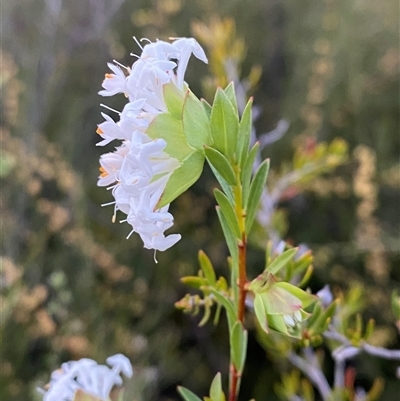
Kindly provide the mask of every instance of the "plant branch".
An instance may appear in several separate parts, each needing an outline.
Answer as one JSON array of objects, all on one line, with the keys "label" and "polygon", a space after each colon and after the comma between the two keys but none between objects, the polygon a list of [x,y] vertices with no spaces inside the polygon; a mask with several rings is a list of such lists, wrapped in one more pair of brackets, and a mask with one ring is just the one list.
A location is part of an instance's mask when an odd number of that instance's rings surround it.
[{"label": "plant branch", "polygon": [[[369,344],[365,342],[361,342],[357,348],[359,350],[358,353],[362,351],[370,355],[392,360],[400,360],[400,350],[392,350],[381,347],[377,347]],[[342,345],[346,346],[346,349],[355,348],[351,343],[349,339],[348,339],[343,335],[331,329],[323,334],[325,338],[337,341],[341,343]],[[348,356],[346,354],[342,355],[347,359],[355,355]]]},{"label": "plant branch", "polygon": [[[237,317],[241,324],[244,324],[246,293],[246,284],[247,280],[246,265],[246,261],[247,239],[245,229],[245,213],[243,212],[242,199],[242,187],[240,184],[236,186],[234,191],[235,195],[235,209],[242,237],[238,242],[238,274],[238,281],[239,295],[237,303]],[[229,401],[236,401],[239,392],[241,373],[231,360],[230,369],[230,378]],[[236,171],[238,182],[240,182],[240,173],[236,168]]]},{"label": "plant branch", "polygon": [[336,341],[343,344],[333,351],[332,356],[335,362],[334,377],[334,388],[344,388],[345,384],[345,374],[346,360],[352,358],[362,352],[364,352],[370,355],[387,359],[396,360],[400,360],[400,350],[390,350],[385,348],[373,346],[362,341],[357,347],[352,345],[351,341],[343,335],[331,329],[322,334],[325,338]]},{"label": "plant branch", "polygon": [[292,351],[288,356],[289,361],[300,370],[301,370],[306,377],[313,383],[318,390],[323,400],[323,401],[327,401],[331,393],[331,389],[328,383],[324,374],[321,369],[313,351],[310,347],[307,350],[306,358],[301,357]]}]

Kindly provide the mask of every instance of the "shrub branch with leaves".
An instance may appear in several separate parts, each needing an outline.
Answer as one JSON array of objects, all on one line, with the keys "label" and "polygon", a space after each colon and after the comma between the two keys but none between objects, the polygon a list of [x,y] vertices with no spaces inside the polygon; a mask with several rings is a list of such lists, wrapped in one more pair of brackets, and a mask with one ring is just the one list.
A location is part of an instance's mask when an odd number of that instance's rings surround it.
[{"label": "shrub branch with leaves", "polygon": [[[163,251],[174,245],[182,237],[178,234],[164,235],[173,224],[173,216],[168,212],[169,204],[199,179],[206,160],[220,186],[214,190],[216,210],[229,253],[226,263],[226,276],[217,277],[212,262],[203,250],[198,255],[200,267],[199,275],[183,277],[181,281],[198,291],[195,295],[188,294],[175,305],[184,311],[195,314],[205,310],[200,325],[207,323],[215,308],[214,323],[218,323],[222,309],[226,313],[229,331],[230,359],[228,384],[221,373],[216,374],[205,401],[238,401],[247,352],[248,328],[255,326],[260,344],[278,359],[285,359],[298,369],[284,377],[275,390],[282,399],[311,401],[315,399],[313,385],[324,400],[374,400],[379,390],[379,383],[363,398],[345,378],[345,361],[361,352],[391,359],[400,359],[400,352],[381,349],[367,343],[374,324],[368,323],[364,330],[358,310],[349,312],[350,301],[343,297],[334,300],[328,287],[313,295],[306,286],[313,270],[311,250],[293,247],[281,240],[270,241],[266,249],[265,270],[255,277],[249,277],[247,266],[248,239],[264,196],[270,196],[265,192],[270,160],[258,161],[260,144],[252,141],[252,97],[243,109],[239,107],[234,83],[217,89],[212,104],[197,98],[184,81],[184,75],[191,53],[206,63],[208,59],[199,44],[193,38],[179,38],[171,42],[158,41],[141,46],[142,53],[131,67],[109,64],[112,73],[106,75],[100,95],[107,96],[123,93],[129,100],[116,121],[106,114],[97,131],[102,139],[101,147],[115,140],[120,142],[115,151],[102,155],[98,185],[109,187],[114,198],[114,222],[118,211],[126,216],[121,222],[128,222],[132,231],[139,234],[146,248]],[[346,144],[338,140],[330,145],[320,144],[305,152],[296,152],[293,171],[276,181],[270,202],[275,205],[287,186],[301,183],[341,163],[346,152]],[[87,388],[83,379],[78,374],[73,377],[74,400],[108,400],[112,387],[122,385],[120,376],[102,392]],[[323,372],[315,348],[325,340],[336,364],[334,383],[330,385]],[[44,396],[45,401],[60,388],[67,373],[64,368],[52,381]],[[184,401],[201,401],[199,397],[187,388],[177,387]],[[393,295],[393,310],[398,314],[398,296]],[[125,366],[126,376],[132,372]],[[299,371],[309,380],[302,380]],[[71,400],[70,393],[62,399]]]}]

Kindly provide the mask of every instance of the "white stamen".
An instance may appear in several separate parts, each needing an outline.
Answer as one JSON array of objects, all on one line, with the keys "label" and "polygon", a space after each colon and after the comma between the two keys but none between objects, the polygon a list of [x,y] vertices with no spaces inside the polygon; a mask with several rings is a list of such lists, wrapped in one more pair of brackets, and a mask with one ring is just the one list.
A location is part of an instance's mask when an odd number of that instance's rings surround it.
[{"label": "white stamen", "polygon": [[115,202],[116,201],[112,202],[101,204],[102,207],[111,205],[117,203]]},{"label": "white stamen", "polygon": [[136,231],[134,230],[132,230],[128,235],[126,238],[127,239],[129,239],[131,235]]},{"label": "white stamen", "polygon": [[106,105],[101,103],[100,106],[116,113],[120,115],[122,113]]},{"label": "white stamen", "polygon": [[106,188],[107,190],[111,190],[118,186],[120,183],[119,182],[116,184]]},{"label": "white stamen", "polygon": [[143,51],[143,48],[141,44],[140,45],[140,41],[135,37],[137,36],[133,36],[133,38],[142,51]]},{"label": "white stamen", "polygon": [[126,66],[114,59],[113,58],[113,62],[119,66],[127,70],[128,71],[130,71],[130,68]]},{"label": "white stamen", "polygon": [[147,41],[151,44],[152,43],[151,40],[150,40],[147,38],[142,38],[141,37],[140,42],[145,41]]},{"label": "white stamen", "polygon": [[156,258],[156,254],[157,250],[154,250],[154,261],[157,265],[158,263],[158,262]]}]

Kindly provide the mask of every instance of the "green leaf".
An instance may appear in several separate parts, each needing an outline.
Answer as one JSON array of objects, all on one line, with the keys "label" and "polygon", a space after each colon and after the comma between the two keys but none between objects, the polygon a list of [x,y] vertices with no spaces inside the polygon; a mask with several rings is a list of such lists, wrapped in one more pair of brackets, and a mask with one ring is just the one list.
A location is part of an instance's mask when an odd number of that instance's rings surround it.
[{"label": "green leaf", "polygon": [[302,308],[306,308],[314,302],[318,300],[318,297],[303,290],[292,284],[285,282],[279,282],[275,284],[275,286],[289,292],[294,296],[300,300],[302,304]]},{"label": "green leaf", "polygon": [[232,359],[236,368],[238,372],[242,372],[244,365],[246,356],[247,346],[247,332],[240,321],[237,321],[233,326],[230,333],[231,353]]},{"label": "green leaf", "polygon": [[301,288],[305,286],[310,279],[312,275],[314,269],[312,265],[309,265],[306,271],[299,284],[297,285]]},{"label": "green leaf", "polygon": [[204,315],[200,322],[199,322],[198,326],[201,327],[205,325],[208,321],[211,315],[211,307],[209,303],[205,303],[204,308]]},{"label": "green leaf", "polygon": [[208,283],[206,279],[202,277],[194,276],[187,276],[181,278],[180,281],[184,284],[196,289],[200,289],[203,286],[207,285]]},{"label": "green leaf", "polygon": [[168,111],[175,119],[182,120],[182,114],[185,92],[178,89],[176,85],[172,81],[170,83],[163,85],[164,100],[167,106]]},{"label": "green leaf", "polygon": [[236,112],[237,114],[238,112],[237,100],[236,98],[234,82],[233,81],[228,84],[228,85],[224,90],[224,91],[232,105]]},{"label": "green leaf", "polygon": [[236,149],[238,132],[239,126],[238,115],[224,91],[220,88],[218,88],[215,96],[210,118],[211,132],[212,138],[214,142],[214,147],[227,157],[230,159],[234,154]]},{"label": "green leaf", "polygon": [[208,163],[213,166],[224,179],[232,186],[236,185],[236,179],[234,171],[230,163],[226,157],[221,153],[217,150],[211,147],[205,146],[204,148]]},{"label": "green leaf", "polygon": [[199,397],[194,394],[193,392],[186,388],[181,386],[178,386],[177,389],[178,393],[180,394],[184,401],[202,401]]},{"label": "green leaf", "polygon": [[293,274],[299,274],[301,273],[308,268],[312,264],[313,260],[313,256],[311,250],[309,250],[294,262],[293,270]]},{"label": "green leaf", "polygon": [[208,282],[208,284],[214,286],[216,282],[216,276],[214,268],[210,260],[204,251],[200,250],[198,253],[198,257],[199,263],[204,274]]},{"label": "green leaf", "polygon": [[[322,333],[325,331],[335,312],[338,305],[338,301],[334,301],[334,302],[330,304],[326,310],[322,312],[322,308],[318,302],[312,312],[308,322],[308,326],[313,328],[316,334]],[[317,313],[316,318],[313,316]]]},{"label": "green leaf", "polygon": [[183,108],[182,120],[183,124],[183,130],[189,145],[198,150],[203,151],[203,146],[212,144],[210,129],[210,123],[209,118],[202,102],[189,90],[188,90],[185,97]]},{"label": "green leaf", "polygon": [[271,264],[269,264],[265,270],[266,271],[272,274],[277,274],[280,270],[286,266],[288,262],[292,260],[298,250],[298,248],[293,248],[288,250],[287,250],[273,260]]},{"label": "green leaf", "polygon": [[232,202],[234,202],[234,196],[232,188],[228,183],[220,174],[210,162],[208,160],[208,165],[209,165],[213,173],[220,185],[224,192],[230,200]]},{"label": "green leaf", "polygon": [[210,118],[211,114],[212,107],[206,100],[202,98],[201,100],[200,100],[206,112],[208,117]]},{"label": "green leaf", "polygon": [[241,176],[243,196],[243,207],[245,207],[247,203],[248,197],[251,178],[252,171],[254,163],[259,147],[259,143],[257,142],[250,151],[248,155],[245,159],[245,163],[243,168],[241,171]]},{"label": "green leaf", "polygon": [[212,401],[225,401],[225,396],[222,389],[221,377],[221,373],[219,371],[214,378],[211,384],[210,391],[210,397]]},{"label": "green leaf", "polygon": [[217,214],[219,218],[220,222],[225,238],[228,247],[232,258],[233,264],[238,261],[238,246],[237,239],[232,233],[227,222],[225,217],[221,211],[219,207],[216,207]]},{"label": "green leaf", "polygon": [[228,323],[230,328],[232,327],[237,319],[236,318],[236,314],[234,306],[231,300],[230,300],[216,290],[212,288],[210,288],[210,293],[213,294],[217,302],[221,304],[225,309],[227,313]]},{"label": "green leaf", "polygon": [[238,221],[233,207],[226,195],[218,189],[216,187],[214,190],[214,195],[221,210],[224,216],[233,235],[234,235],[239,239],[241,239],[241,234]]},{"label": "green leaf", "polygon": [[251,183],[248,201],[246,209],[246,233],[248,234],[253,224],[256,213],[259,207],[259,202],[266,183],[269,167],[269,158],[261,164],[256,173]]},{"label": "green leaf", "polygon": [[228,224],[225,217],[221,211],[219,207],[216,207],[216,211],[223,231],[224,235],[231,257],[230,263],[231,265],[231,286],[233,293],[234,298],[237,302],[239,291],[237,284],[239,267],[238,242],[236,237],[232,234]]},{"label": "green leaf", "polygon": [[268,327],[268,322],[263,300],[260,294],[255,294],[254,304],[254,308],[255,314],[260,325],[263,330],[267,333],[269,332]]},{"label": "green leaf", "polygon": [[196,182],[202,173],[204,162],[204,155],[200,152],[195,152],[190,155],[182,162],[180,166],[175,169],[168,181],[165,190],[155,208],[160,208],[170,203]]},{"label": "green leaf", "polygon": [[[308,320],[308,327],[313,327],[316,323],[318,319],[322,316],[323,316],[323,310],[320,302],[319,302],[317,303],[316,303],[313,309],[310,317]],[[325,320],[324,317],[323,319]]]},{"label": "green leaf", "polygon": [[282,315],[267,315],[268,324],[270,328],[275,330],[286,335],[289,335],[288,327],[287,326]]},{"label": "green leaf", "polygon": [[163,113],[156,116],[152,121],[145,133],[151,138],[154,139],[163,138],[167,143],[165,151],[168,155],[176,159],[180,162],[182,161],[195,151],[188,144],[183,131],[182,123],[178,120],[168,113]]},{"label": "green leaf", "polygon": [[241,169],[243,169],[245,164],[246,158],[249,151],[250,140],[251,136],[252,122],[252,108],[253,98],[250,98],[245,108],[241,119],[239,125],[238,140],[237,147],[237,151],[238,159],[240,162]]}]

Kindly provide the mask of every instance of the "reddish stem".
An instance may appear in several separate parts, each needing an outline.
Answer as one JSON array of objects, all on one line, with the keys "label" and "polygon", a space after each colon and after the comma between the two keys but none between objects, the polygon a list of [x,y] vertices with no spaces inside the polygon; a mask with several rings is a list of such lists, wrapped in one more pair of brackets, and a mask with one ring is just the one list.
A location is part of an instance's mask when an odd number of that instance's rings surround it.
[{"label": "reddish stem", "polygon": [[[243,325],[244,323],[245,301],[246,297],[246,291],[245,287],[247,279],[246,274],[246,249],[247,243],[246,234],[242,233],[242,240],[238,243],[239,259],[239,272],[238,285],[239,289],[238,312],[238,319]],[[241,375],[241,372],[238,372],[234,364],[231,364],[230,369],[231,382],[231,386],[229,392],[229,401],[236,401],[238,393],[239,388],[238,387],[239,379]]]}]

